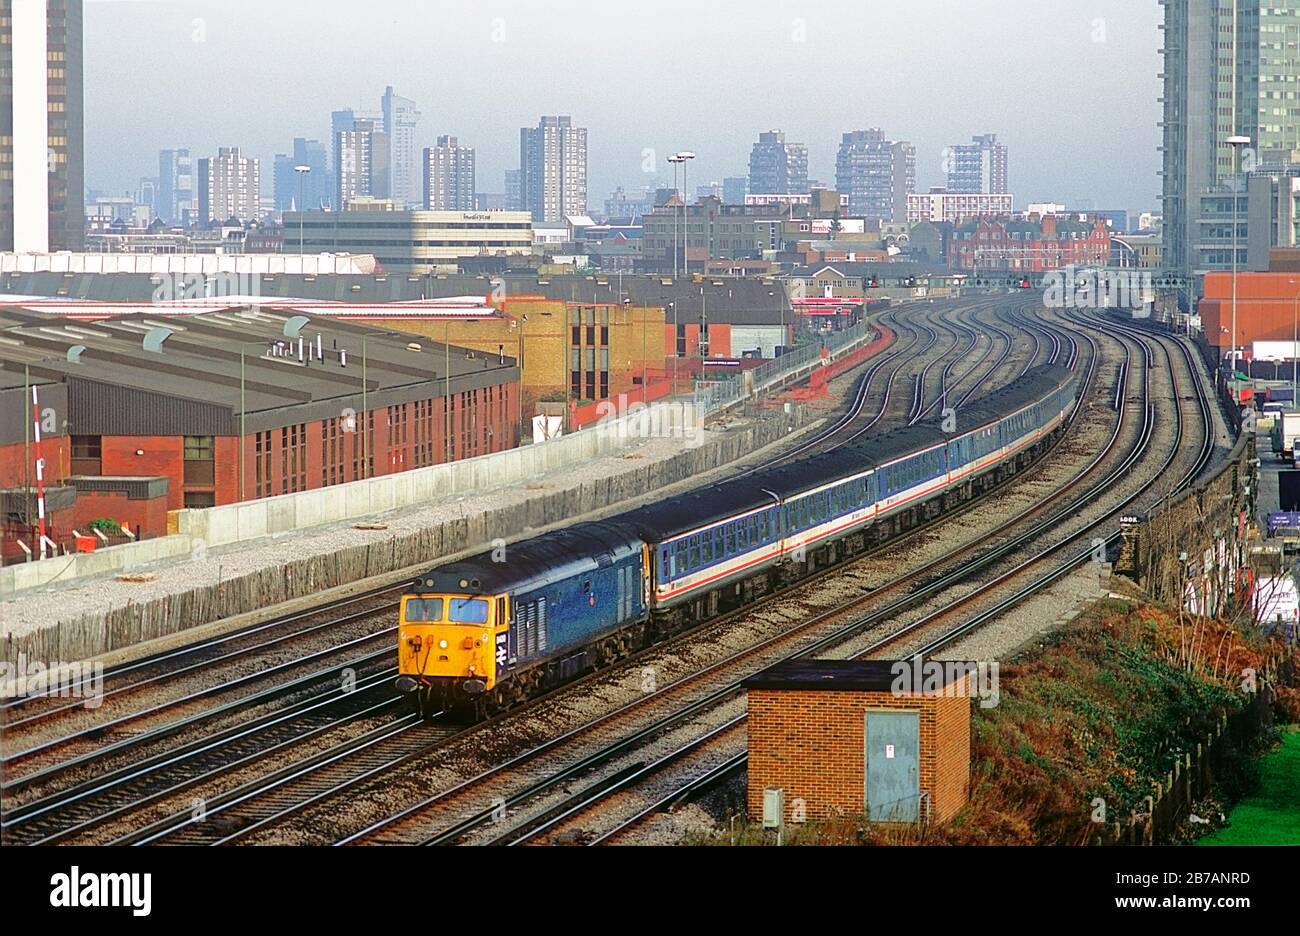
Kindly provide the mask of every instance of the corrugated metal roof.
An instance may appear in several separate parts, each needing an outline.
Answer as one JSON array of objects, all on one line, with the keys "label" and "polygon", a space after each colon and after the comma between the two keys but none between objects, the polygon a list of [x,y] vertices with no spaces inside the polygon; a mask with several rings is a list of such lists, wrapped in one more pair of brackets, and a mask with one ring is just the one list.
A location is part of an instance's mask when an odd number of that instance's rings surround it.
[{"label": "corrugated metal roof", "polygon": [[[659,306],[676,301],[679,316],[698,315],[703,301],[710,320],[722,323],[761,324],[781,321],[780,300],[770,294],[782,288],[780,279],[707,277],[697,282],[693,276],[679,276],[601,273],[604,285],[596,282],[596,275],[542,275],[529,271],[487,275],[348,275],[318,276],[279,275],[260,278],[256,291],[264,304],[281,298],[285,304],[335,302],[357,305],[488,296],[493,293],[539,295],[552,300],[587,303],[617,303],[626,298],[637,306]],[[28,297],[39,296],[76,300],[152,303],[157,285],[153,277],[130,274],[65,279],[56,273],[0,275],[0,305],[6,294]],[[922,272],[915,264],[864,264],[878,273],[905,275]],[[327,305],[310,310],[323,316],[332,311]]]},{"label": "corrugated metal roof", "polygon": [[[338,415],[345,408],[361,410],[363,370],[369,408],[443,396],[449,363],[453,393],[517,381],[515,361],[428,340],[326,317],[264,311],[227,312],[166,319],[143,313],[86,325],[27,310],[0,309],[0,370],[5,386],[21,386],[25,364],[35,380],[65,382],[78,434],[233,434],[242,410],[248,432]],[[161,326],[169,333],[156,352],[144,350],[144,337]],[[306,321],[301,332],[286,338],[286,326],[297,320]],[[67,360],[68,348],[85,346],[77,362]],[[299,333],[304,349],[299,358]]]}]

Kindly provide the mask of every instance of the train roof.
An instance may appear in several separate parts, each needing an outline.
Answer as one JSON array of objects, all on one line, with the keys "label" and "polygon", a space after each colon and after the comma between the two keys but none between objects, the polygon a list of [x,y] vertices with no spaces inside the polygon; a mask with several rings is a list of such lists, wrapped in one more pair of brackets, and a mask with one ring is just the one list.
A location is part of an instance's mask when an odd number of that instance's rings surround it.
[{"label": "train roof", "polygon": [[1073,380],[1074,373],[1058,365],[1040,365],[1031,369],[1023,376],[996,391],[976,399],[956,411],[958,432],[960,433],[1000,419],[1044,397],[1054,389]]},{"label": "train roof", "polygon": [[775,504],[775,500],[760,479],[762,471],[695,489],[682,495],[642,506],[619,517],[635,525],[646,539],[653,542],[674,534],[719,520]]},{"label": "train roof", "polygon": [[[611,520],[581,523],[504,546],[501,553],[487,551],[431,570],[416,581],[416,588],[422,591],[453,592],[467,591],[493,593],[523,590],[607,566],[631,552],[639,552],[641,544],[637,529],[631,525]],[[460,586],[461,581],[480,584]]]},{"label": "train roof", "polygon": [[[937,415],[918,424],[859,439],[829,451],[700,488],[684,495],[649,504],[618,517],[634,525],[648,541],[656,542],[774,503],[770,492],[788,498],[858,472],[866,471],[907,455],[947,441],[951,437],[941,430],[942,416]],[[1055,365],[1044,365],[1031,369],[1024,376],[962,408],[957,417],[960,432],[997,420],[1047,395],[1059,384],[1072,379],[1072,372]]]}]

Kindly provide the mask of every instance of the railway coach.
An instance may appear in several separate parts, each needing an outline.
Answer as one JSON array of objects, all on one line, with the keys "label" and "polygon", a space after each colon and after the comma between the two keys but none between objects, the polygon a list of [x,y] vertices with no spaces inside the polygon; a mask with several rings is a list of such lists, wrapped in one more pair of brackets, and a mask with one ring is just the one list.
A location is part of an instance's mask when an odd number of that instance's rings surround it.
[{"label": "railway coach", "polygon": [[825,453],[706,488],[626,514],[650,546],[654,589],[651,612],[662,629],[672,630],[740,605],[862,551],[992,487],[1035,458],[1067,420],[1074,402],[1074,375],[1063,368],[1045,366],[950,416],[866,438]]},{"label": "railway coach", "polygon": [[822,454],[757,471],[598,522],[579,524],[431,570],[417,580],[401,601],[397,688],[413,696],[424,715],[471,702],[479,713],[507,707],[733,607],[738,607],[863,551],[989,489],[1038,457],[1067,422],[1075,402],[1075,374],[1058,366],[1042,366],[954,414],[849,443]]}]

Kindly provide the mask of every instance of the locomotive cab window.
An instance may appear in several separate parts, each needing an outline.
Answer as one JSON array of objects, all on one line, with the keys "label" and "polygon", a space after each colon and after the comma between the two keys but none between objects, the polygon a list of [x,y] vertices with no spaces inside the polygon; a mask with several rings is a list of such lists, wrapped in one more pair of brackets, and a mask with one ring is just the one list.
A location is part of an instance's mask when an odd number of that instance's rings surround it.
[{"label": "locomotive cab window", "polygon": [[486,623],[488,618],[488,601],[481,599],[452,598],[449,603],[449,609],[448,620],[453,623],[478,624]]},{"label": "locomotive cab window", "polygon": [[443,612],[443,600],[439,598],[410,598],[406,600],[404,609],[405,619],[409,622],[437,622],[442,620]]}]

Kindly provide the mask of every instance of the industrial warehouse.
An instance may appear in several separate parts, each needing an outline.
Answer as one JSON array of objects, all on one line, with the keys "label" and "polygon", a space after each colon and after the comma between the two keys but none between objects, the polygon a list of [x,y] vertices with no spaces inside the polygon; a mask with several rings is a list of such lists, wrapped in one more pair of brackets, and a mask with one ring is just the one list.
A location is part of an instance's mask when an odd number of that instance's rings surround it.
[{"label": "industrial warehouse", "polygon": [[[329,486],[502,451],[518,444],[517,367],[513,359],[334,320],[253,311],[204,314],[163,322],[141,314],[82,324],[38,313],[0,310],[0,371],[4,376],[4,437],[0,439],[0,460],[7,478],[30,479],[39,443],[49,508],[47,537],[66,546],[75,531],[101,519],[119,520],[135,538],[166,535],[168,511],[221,505]],[[25,504],[21,489],[4,492],[17,509],[8,510],[4,538],[6,559],[34,546],[35,512],[30,483]],[[39,411],[53,414],[38,444],[28,420],[16,418],[34,389]]]}]

